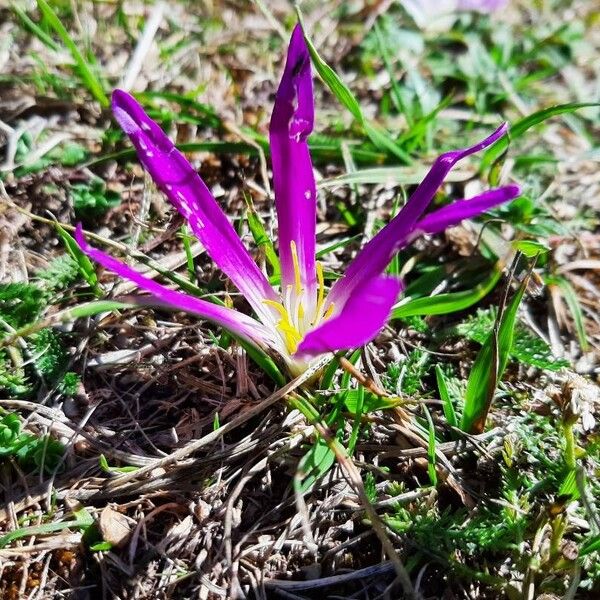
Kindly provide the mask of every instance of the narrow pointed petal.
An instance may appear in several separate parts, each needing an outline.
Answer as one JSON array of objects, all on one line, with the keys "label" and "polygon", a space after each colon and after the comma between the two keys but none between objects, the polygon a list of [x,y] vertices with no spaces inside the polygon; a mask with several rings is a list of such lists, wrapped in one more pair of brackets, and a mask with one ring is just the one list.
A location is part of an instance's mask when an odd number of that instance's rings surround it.
[{"label": "narrow pointed petal", "polygon": [[310,58],[301,26],[297,25],[292,34],[284,72],[277,92],[270,125],[270,145],[272,161],[274,190],[278,221],[279,248],[282,276],[282,287],[295,284],[296,277],[292,247],[292,241],[297,253],[300,281],[309,298],[315,297],[316,287],[315,250],[316,220],[316,188],[313,170],[307,139],[313,128],[314,118],[314,102]]},{"label": "narrow pointed petal", "polygon": [[327,300],[337,305],[343,304],[363,281],[367,281],[382,273],[398,250],[403,246],[450,170],[462,159],[491,145],[506,133],[507,125],[503,124],[491,135],[479,143],[467,148],[445,153],[438,157],[427,174],[401,210],[377,235],[368,242],[349,265],[343,277],[334,284]]},{"label": "narrow pointed petal", "polygon": [[433,234],[443,231],[447,228],[455,225],[463,220],[472,218],[498,205],[513,199],[519,196],[521,192],[519,186],[515,185],[509,185],[504,187],[490,190],[471,198],[456,201],[449,205],[430,213],[418,222],[415,228],[415,232]]},{"label": "narrow pointed petal", "polygon": [[300,357],[307,356],[314,356],[326,352],[350,349],[364,345],[376,337],[388,320],[393,306],[402,288],[402,283],[398,278],[380,276],[365,282],[359,289],[355,291],[337,315],[332,317],[306,335],[299,345],[296,355]]},{"label": "narrow pointed petal", "polygon": [[84,237],[81,226],[79,224],[75,233],[75,238],[82,251],[93,260],[120,277],[133,282],[140,288],[149,292],[158,304],[165,304],[172,308],[192,313],[221,326],[236,335],[256,345],[264,347],[271,347],[275,344],[269,331],[255,319],[231,309],[170,289],[143,275],[122,262],[92,246],[88,244]]},{"label": "narrow pointed petal", "polygon": [[274,291],[242,243],[236,232],[207,187],[192,166],[161,129],[144,111],[134,98],[122,90],[116,90],[111,98],[114,116],[135,147],[140,161],[160,189],[187,220],[192,230],[216,264],[230,279],[246,298],[258,315],[269,318],[270,313],[263,302],[264,299],[276,300]]}]

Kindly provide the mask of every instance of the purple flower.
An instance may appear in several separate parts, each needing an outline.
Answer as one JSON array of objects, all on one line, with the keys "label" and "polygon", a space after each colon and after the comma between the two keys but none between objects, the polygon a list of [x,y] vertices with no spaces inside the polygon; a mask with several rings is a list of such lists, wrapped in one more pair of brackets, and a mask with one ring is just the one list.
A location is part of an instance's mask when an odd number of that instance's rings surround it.
[{"label": "purple flower", "polygon": [[465,11],[475,11],[481,13],[492,13],[508,6],[508,0],[401,0],[401,4],[413,19],[419,28],[430,31],[446,31],[452,28],[458,13]]},{"label": "purple flower", "polygon": [[457,5],[457,10],[470,11],[468,10],[477,11],[483,13],[490,13],[505,7],[508,3],[508,0],[458,0]]},{"label": "purple flower", "polygon": [[433,197],[454,165],[462,159],[488,146],[505,134],[507,128],[504,124],[483,141],[471,147],[442,154],[397,216],[369,241],[327,293],[322,266],[315,259],[316,213],[316,187],[307,139],[313,128],[314,108],[310,59],[302,30],[298,24],[292,35],[283,76],[276,97],[270,125],[270,139],[275,197],[278,219],[281,284],[277,290],[272,287],[245,247],[229,221],[198,174],[158,126],[128,93],[116,89],[111,98],[114,116],[136,148],[139,159],[159,188],[187,220],[191,229],[219,268],[228,276],[252,307],[257,318],[168,288],[144,276],[120,261],[88,245],[79,226],[75,236],[83,251],[102,266],[150,293],[158,303],[186,311],[218,324],[244,340],[283,357],[290,371],[295,374],[302,372],[313,358],[324,353],[358,347],[372,340],[383,328],[402,288],[400,280],[383,274],[394,254],[419,235],[436,233],[519,195],[519,187],[512,185],[492,190],[473,198],[461,200],[423,216]]}]

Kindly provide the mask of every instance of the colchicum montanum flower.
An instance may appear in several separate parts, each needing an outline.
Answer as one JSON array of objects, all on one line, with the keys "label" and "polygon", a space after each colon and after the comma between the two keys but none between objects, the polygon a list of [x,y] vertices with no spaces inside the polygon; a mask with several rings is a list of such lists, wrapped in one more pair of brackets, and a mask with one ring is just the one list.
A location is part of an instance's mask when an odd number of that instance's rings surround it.
[{"label": "colchicum montanum flower", "polygon": [[314,107],[310,58],[301,27],[297,25],[292,35],[284,71],[276,97],[270,125],[270,141],[281,269],[281,285],[275,290],[243,244],[235,230],[198,174],[155,122],[151,120],[136,101],[124,91],[116,90],[111,98],[114,116],[135,147],[140,160],[159,188],[186,219],[190,228],[219,268],[226,274],[252,307],[256,317],[166,287],[143,275],[122,262],[89,245],[79,226],[75,236],[83,251],[106,269],[146,290],[160,303],[192,313],[219,325],[251,344],[281,356],[292,374],[299,374],[318,356],[328,352],[356,348],[372,340],[383,328],[402,289],[401,281],[383,273],[397,251],[422,234],[434,234],[517,196],[520,190],[514,185],[493,189],[473,198],[461,200],[423,216],[433,197],[454,165],[462,159],[488,146],[506,133],[505,124],[483,141],[469,148],[448,152],[440,156],[400,212],[351,261],[344,275],[326,291],[322,266],[316,260],[316,187],[307,138],[313,129]]}]

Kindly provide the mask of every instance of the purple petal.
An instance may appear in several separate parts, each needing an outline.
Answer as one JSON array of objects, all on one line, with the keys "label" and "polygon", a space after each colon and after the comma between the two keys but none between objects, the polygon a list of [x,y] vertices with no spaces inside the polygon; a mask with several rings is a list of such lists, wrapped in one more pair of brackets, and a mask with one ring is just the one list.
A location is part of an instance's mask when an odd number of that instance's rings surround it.
[{"label": "purple petal", "polygon": [[309,332],[300,343],[296,354],[301,357],[306,356],[313,356],[327,352],[355,348],[367,343],[377,336],[388,320],[392,308],[402,288],[402,283],[398,278],[380,276],[364,282],[362,286],[354,292],[337,315],[333,316],[315,329]]},{"label": "purple petal", "polygon": [[508,0],[458,0],[457,9],[466,11],[471,10],[483,13],[490,13],[505,7],[508,3]]},{"label": "purple petal", "polygon": [[234,334],[257,345],[273,347],[274,343],[269,332],[262,324],[250,317],[236,311],[168,288],[143,275],[115,258],[89,245],[84,237],[80,223],[75,231],[75,238],[82,251],[93,260],[120,277],[133,282],[140,288],[146,290],[161,304],[165,304],[175,309],[192,313],[217,324],[230,331]]},{"label": "purple petal", "polygon": [[406,244],[407,239],[451,169],[462,159],[491,145],[506,133],[508,124],[503,124],[491,135],[477,144],[467,148],[445,153],[438,157],[425,177],[396,217],[365,245],[348,267],[343,277],[334,283],[328,299],[336,305],[343,304],[363,281],[367,281],[381,274],[385,269],[397,251]]},{"label": "purple petal", "polygon": [[277,300],[276,296],[268,281],[242,243],[230,222],[202,180],[184,156],[180,153],[162,130],[144,111],[134,98],[122,90],[116,90],[111,97],[114,116],[135,147],[140,161],[160,189],[187,220],[192,230],[216,264],[230,279],[246,298],[258,315],[269,318],[270,312],[264,304],[263,299]]},{"label": "purple petal", "polygon": [[279,250],[282,274],[282,288],[295,283],[295,274],[292,247],[292,241],[297,251],[300,280],[308,298],[313,298],[316,294],[315,246],[316,226],[316,188],[311,159],[306,139],[312,130],[314,119],[314,105],[310,58],[301,26],[297,24],[291,38],[284,72],[277,92],[270,124],[270,145],[273,169],[273,180],[278,222]]},{"label": "purple petal", "polygon": [[519,186],[515,185],[510,185],[487,191],[477,196],[471,198],[456,201],[449,205],[430,213],[418,222],[415,228],[415,232],[419,232],[431,234],[439,233],[449,227],[458,224],[460,221],[474,217],[488,210],[493,207],[513,199],[519,196],[521,192]]}]

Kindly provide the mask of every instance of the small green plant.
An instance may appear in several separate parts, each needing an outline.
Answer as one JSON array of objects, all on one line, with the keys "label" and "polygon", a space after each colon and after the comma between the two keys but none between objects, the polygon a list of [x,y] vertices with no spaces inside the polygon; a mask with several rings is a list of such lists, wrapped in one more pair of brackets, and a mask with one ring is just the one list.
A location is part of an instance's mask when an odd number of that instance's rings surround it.
[{"label": "small green plant", "polygon": [[6,324],[15,329],[20,327],[37,319],[47,302],[47,297],[45,291],[36,285],[25,283],[11,283],[7,284],[0,284],[0,316]]},{"label": "small green plant", "polygon": [[430,366],[430,354],[422,349],[414,349],[408,355],[404,361],[399,363],[391,363],[387,369],[387,379],[386,386],[396,394],[400,395],[403,394],[410,396],[414,395],[423,390],[422,380],[428,374]]},{"label": "small green plant", "polygon": [[81,219],[86,220],[91,220],[99,217],[105,214],[108,210],[117,206],[120,204],[120,195],[116,192],[107,189],[105,184],[101,179],[97,178],[88,183],[73,185],[70,190],[71,197],[76,216]]},{"label": "small green plant", "polygon": [[47,268],[37,273],[36,276],[41,285],[48,290],[59,291],[66,289],[76,281],[79,275],[79,269],[76,261],[68,254],[62,254],[51,261]]},{"label": "small green plant", "polygon": [[40,375],[48,382],[53,384],[59,381],[65,369],[68,362],[68,355],[63,342],[61,334],[54,329],[46,328],[32,335],[30,339],[30,344],[32,352],[34,356],[34,363]]},{"label": "small green plant", "polygon": [[64,374],[58,385],[59,392],[65,396],[72,396],[76,395],[81,384],[81,379],[79,375],[75,372],[69,371]]},{"label": "small green plant", "polygon": [[33,470],[41,470],[47,473],[52,473],[61,462],[64,451],[63,445],[50,436],[38,436],[22,431],[22,423],[20,417],[14,413],[6,413],[0,419],[0,460],[10,457],[14,457],[24,469]]},{"label": "small green plant", "polygon": [[[43,328],[33,327],[34,332],[27,332],[22,338],[24,345],[13,344],[0,350],[0,390],[4,390],[14,397],[21,397],[29,395],[37,389],[36,380],[42,379],[46,386],[56,386],[59,391],[67,395],[74,394],[79,384],[78,377],[73,373],[65,373],[69,360],[67,348],[68,335],[48,327]],[[4,324],[4,331],[0,338],[12,335],[14,331],[25,330],[38,321],[43,321],[44,315],[48,308],[60,300],[62,293],[79,278],[81,270],[75,259],[67,253],[52,259],[48,267],[38,272],[31,283],[0,284],[0,322]]]},{"label": "small green plant", "polygon": [[[511,358],[525,364],[552,371],[556,371],[569,366],[569,362],[564,359],[555,357],[549,345],[530,329],[518,320],[515,327],[513,342],[509,353]],[[476,313],[455,327],[455,333],[483,345],[493,327],[497,317],[497,310],[493,307],[488,309],[478,309]]]}]

